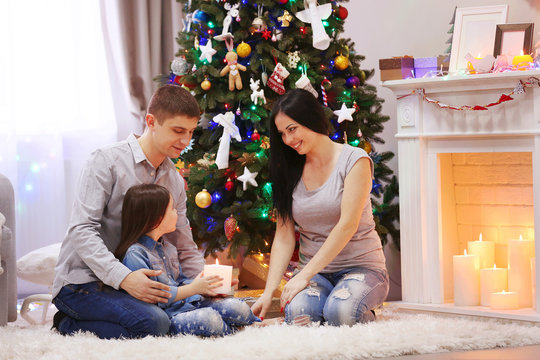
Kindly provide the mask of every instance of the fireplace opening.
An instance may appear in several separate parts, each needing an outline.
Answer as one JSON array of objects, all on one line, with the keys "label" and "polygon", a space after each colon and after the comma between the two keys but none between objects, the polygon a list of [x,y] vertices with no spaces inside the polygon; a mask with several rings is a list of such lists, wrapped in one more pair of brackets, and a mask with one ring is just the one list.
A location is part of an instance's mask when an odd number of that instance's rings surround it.
[{"label": "fireplace opening", "polygon": [[[535,288],[534,271],[534,213],[532,152],[476,152],[474,153],[438,153],[439,208],[438,212],[439,238],[442,254],[443,299],[445,303],[453,303],[457,306],[488,306],[492,309],[532,308]],[[468,260],[473,261],[475,270],[466,269]],[[518,293],[512,299],[505,293]],[[500,273],[497,280],[493,280],[494,272]],[[487,268],[502,269],[498,271],[484,270]],[[505,291],[502,295],[490,295]],[[505,298],[500,305],[499,298]]]}]

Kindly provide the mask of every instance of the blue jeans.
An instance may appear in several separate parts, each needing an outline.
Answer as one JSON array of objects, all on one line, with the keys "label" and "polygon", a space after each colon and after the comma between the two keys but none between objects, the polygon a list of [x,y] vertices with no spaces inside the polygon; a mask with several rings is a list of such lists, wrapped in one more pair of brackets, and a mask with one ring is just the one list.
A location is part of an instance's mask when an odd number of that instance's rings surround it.
[{"label": "blue jeans", "polygon": [[170,320],[166,313],[156,305],[144,302],[135,298],[123,291],[118,291],[97,281],[83,284],[69,284],[63,287],[53,301],[58,309],[68,315],[60,323],[58,327],[59,332],[65,335],[69,335],[79,331],[89,331],[104,339],[119,338],[132,338],[150,335],[158,336],[167,334],[170,326]]},{"label": "blue jeans", "polygon": [[362,267],[357,267],[333,273],[320,273],[314,276],[307,287],[298,293],[289,304],[285,306],[285,321],[291,325],[296,317],[307,314],[312,322],[325,322],[332,326],[353,325],[359,322],[367,322],[375,319],[375,315],[371,310],[381,305],[387,296],[389,288],[389,280],[385,270],[374,270]]},{"label": "blue jeans", "polygon": [[218,298],[205,299],[195,305],[199,308],[183,312],[172,315],[170,331],[173,334],[189,334],[201,336],[222,336],[234,333],[237,327],[248,325],[261,320],[253,314],[250,308],[245,302],[235,298],[226,298],[222,299]]}]

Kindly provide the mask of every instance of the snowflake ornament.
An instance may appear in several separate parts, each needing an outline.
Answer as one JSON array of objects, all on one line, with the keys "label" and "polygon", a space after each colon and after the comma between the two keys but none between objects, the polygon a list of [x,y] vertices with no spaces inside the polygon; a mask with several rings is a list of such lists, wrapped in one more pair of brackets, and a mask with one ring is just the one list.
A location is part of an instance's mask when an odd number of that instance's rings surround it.
[{"label": "snowflake ornament", "polygon": [[300,60],[299,51],[295,51],[293,52],[289,52],[287,56],[288,58],[288,67],[291,68],[296,68],[297,65]]}]

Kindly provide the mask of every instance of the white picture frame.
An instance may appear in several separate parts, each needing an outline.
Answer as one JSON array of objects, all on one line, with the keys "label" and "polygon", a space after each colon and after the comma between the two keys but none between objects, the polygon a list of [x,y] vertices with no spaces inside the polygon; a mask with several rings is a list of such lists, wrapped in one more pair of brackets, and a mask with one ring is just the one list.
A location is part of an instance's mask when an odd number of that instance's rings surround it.
[{"label": "white picture frame", "polygon": [[451,53],[449,65],[449,72],[459,72],[467,69],[467,61],[464,57],[469,53],[475,57],[479,55],[482,57],[493,53],[496,31],[496,25],[501,24],[506,24],[508,9],[508,5],[494,5],[492,6],[469,7],[456,9]]}]

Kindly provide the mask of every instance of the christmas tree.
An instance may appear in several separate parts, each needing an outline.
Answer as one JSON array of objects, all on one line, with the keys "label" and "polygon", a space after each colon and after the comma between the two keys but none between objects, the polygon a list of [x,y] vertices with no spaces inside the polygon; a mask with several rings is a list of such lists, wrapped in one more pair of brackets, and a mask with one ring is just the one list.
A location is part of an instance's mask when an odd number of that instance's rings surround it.
[{"label": "christmas tree", "polygon": [[375,162],[375,178],[372,189],[375,220],[384,245],[390,236],[399,247],[399,234],[396,226],[399,208],[392,202],[397,193],[396,178],[385,163],[394,156],[391,152],[377,153],[373,144],[384,142],[378,135],[388,117],[380,114],[382,101],[377,97],[375,88],[364,81],[373,75],[373,70],[364,70],[359,67],[364,57],[355,53],[353,41],[339,37],[348,14],[346,9],[335,1],[265,0],[222,1],[216,0],[182,0],[185,15],[184,26],[177,39],[182,49],[171,64],[171,73],[166,80],[186,87],[192,91],[204,113],[193,137],[193,144],[177,161],[177,166],[188,181],[188,215],[196,242],[206,249],[206,255],[229,247],[231,256],[235,257],[240,249],[247,254],[269,252],[274,232],[276,215],[273,211],[272,190],[268,170],[269,145],[267,120],[274,102],[289,89],[304,88],[320,99],[333,126],[331,139],[364,148]]}]

